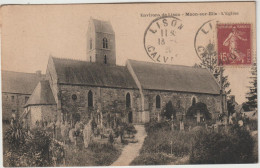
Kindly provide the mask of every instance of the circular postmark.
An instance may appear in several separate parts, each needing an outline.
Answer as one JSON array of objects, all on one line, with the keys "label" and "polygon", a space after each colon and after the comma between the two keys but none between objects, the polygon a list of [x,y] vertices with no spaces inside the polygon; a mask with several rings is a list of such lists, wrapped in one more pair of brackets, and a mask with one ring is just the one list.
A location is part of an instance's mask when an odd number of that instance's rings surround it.
[{"label": "circular postmark", "polygon": [[173,62],[174,58],[178,55],[174,48],[178,42],[178,32],[182,30],[184,25],[182,24],[181,20],[173,16],[164,16],[155,19],[151,22],[145,31],[144,36],[144,47],[149,57],[155,62],[159,62],[168,63]]},{"label": "circular postmark", "polygon": [[209,20],[202,24],[202,25],[198,30],[196,33],[194,40],[194,47],[197,55],[204,65],[211,66],[215,65],[217,62],[217,57],[216,38],[216,27],[217,21],[215,20]]}]

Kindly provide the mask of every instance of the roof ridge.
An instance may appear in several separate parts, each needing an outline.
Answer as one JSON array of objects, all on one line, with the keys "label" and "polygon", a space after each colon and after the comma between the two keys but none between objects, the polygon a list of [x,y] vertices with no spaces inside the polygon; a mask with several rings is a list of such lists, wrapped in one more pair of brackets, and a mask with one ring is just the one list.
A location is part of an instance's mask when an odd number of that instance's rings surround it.
[{"label": "roof ridge", "polygon": [[57,57],[52,56],[52,58],[56,59],[69,60],[77,61],[81,61],[88,62],[85,60],[77,59],[73,58],[69,58]]},{"label": "roof ridge", "polygon": [[167,66],[176,66],[185,67],[197,69],[205,69],[207,68],[202,68],[196,67],[185,65],[170,64],[164,63],[159,63],[146,61],[142,61],[130,59],[127,60],[131,61],[140,62],[153,64]]},{"label": "roof ridge", "polygon": [[[28,74],[33,75],[38,75],[34,72],[35,73],[31,72],[21,72],[9,70],[3,70],[2,68],[1,72],[5,72],[18,73]],[[46,74],[42,74],[40,75],[44,75]]]}]

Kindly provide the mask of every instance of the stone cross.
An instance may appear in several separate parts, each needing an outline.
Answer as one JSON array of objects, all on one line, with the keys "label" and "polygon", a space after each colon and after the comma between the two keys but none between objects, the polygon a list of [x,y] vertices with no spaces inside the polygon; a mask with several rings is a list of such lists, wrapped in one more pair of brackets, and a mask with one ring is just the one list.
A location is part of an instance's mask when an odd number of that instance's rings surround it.
[{"label": "stone cross", "polygon": [[197,110],[197,114],[195,116],[197,119],[197,123],[200,123],[200,118],[204,116],[202,115],[201,115],[199,110]]},{"label": "stone cross", "polygon": [[172,121],[172,130],[174,130],[173,121],[173,117],[174,119],[173,115],[173,113],[171,117]]},{"label": "stone cross", "polygon": [[184,130],[184,123],[181,119],[180,124],[180,130]]}]

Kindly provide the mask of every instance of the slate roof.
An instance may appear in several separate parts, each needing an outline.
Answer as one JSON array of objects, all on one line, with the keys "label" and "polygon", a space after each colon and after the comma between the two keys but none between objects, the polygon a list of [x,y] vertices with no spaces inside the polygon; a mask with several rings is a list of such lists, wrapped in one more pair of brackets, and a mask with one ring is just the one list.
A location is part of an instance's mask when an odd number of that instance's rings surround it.
[{"label": "slate roof", "polygon": [[35,73],[14,72],[10,71],[4,71],[3,69],[2,74],[2,92],[13,93],[28,94],[32,94],[32,93],[35,88],[37,84],[41,79],[45,77],[45,75],[39,75]]},{"label": "slate roof", "polygon": [[121,88],[137,88],[137,87],[132,77],[125,66],[105,65],[100,64],[91,62],[75,60],[68,59],[64,59],[52,57],[53,61],[56,71],[58,79],[58,83],[63,84],[89,85],[90,86],[112,87]]},{"label": "slate roof", "polygon": [[100,32],[114,34],[114,33],[111,23],[109,21],[105,21],[94,19],[90,19],[93,21],[95,28],[96,32]]},{"label": "slate roof", "polygon": [[48,80],[43,80],[41,81],[40,81],[34,90],[32,94],[26,104],[25,107],[32,105],[56,105],[56,103],[52,92],[50,87],[49,82]]},{"label": "slate roof", "polygon": [[164,64],[144,62],[140,61],[130,60],[129,61],[137,77],[140,82],[143,89],[162,90],[176,91],[187,92],[199,93],[218,94],[220,93],[220,89],[217,83],[214,78],[207,69],[197,68],[187,66],[175,65]]}]

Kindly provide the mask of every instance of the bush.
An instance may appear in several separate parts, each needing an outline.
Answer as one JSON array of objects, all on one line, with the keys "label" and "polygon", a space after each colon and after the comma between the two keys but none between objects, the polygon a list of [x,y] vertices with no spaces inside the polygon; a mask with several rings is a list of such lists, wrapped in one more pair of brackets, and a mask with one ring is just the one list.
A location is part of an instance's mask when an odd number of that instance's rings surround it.
[{"label": "bush", "polygon": [[88,145],[90,146],[86,149],[87,148],[77,149],[76,147],[72,146],[66,149],[66,166],[107,166],[111,164],[119,157],[120,153],[120,151],[113,145],[109,143],[107,143],[103,144],[94,142]]},{"label": "bush", "polygon": [[249,133],[245,130],[235,125],[227,135],[227,133],[205,132],[201,132],[199,137],[197,135],[194,145],[193,143],[190,159],[190,163],[195,164],[216,164],[237,163],[250,163],[254,162],[252,155],[253,153],[253,144],[254,146],[253,140]]},{"label": "bush", "polygon": [[139,157],[138,157],[129,165],[166,165],[170,163],[175,161],[176,160],[175,157],[166,155],[162,153],[152,153],[148,154],[144,154]]},{"label": "bush", "polygon": [[200,113],[204,114],[206,120],[212,119],[211,118],[211,113],[210,115],[208,108],[207,110],[207,105],[203,103],[199,102],[195,104],[190,107],[189,108],[187,111],[187,115],[186,113],[187,118],[193,118],[195,114],[196,116],[198,110],[199,112],[200,110]]},{"label": "bush", "polygon": [[60,155],[63,149],[60,145],[54,142],[50,137],[44,130],[38,129],[32,130],[29,134],[18,125],[20,124],[15,124],[8,129],[5,135],[5,139],[7,139],[9,150],[5,155],[5,166],[19,167],[21,166],[25,167],[30,166],[52,166],[54,162],[53,161],[57,162],[61,162],[64,156]]},{"label": "bush", "polygon": [[154,132],[166,130],[164,131],[170,131],[171,129],[171,123],[167,121],[161,122],[153,121],[145,124],[145,129],[148,135],[149,134],[154,133]]}]

